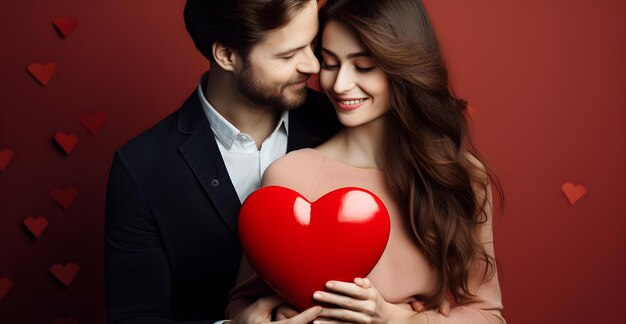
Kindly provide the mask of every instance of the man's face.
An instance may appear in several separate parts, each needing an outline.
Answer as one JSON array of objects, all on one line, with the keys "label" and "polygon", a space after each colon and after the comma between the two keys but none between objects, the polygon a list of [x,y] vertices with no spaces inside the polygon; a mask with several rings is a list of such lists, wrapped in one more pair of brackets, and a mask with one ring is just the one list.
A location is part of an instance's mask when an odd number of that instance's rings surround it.
[{"label": "man's face", "polygon": [[318,15],[316,1],[312,0],[307,6],[300,10],[289,24],[282,28],[271,32],[260,42],[253,47],[248,56],[244,60],[238,76],[238,86],[241,93],[250,101],[260,106],[282,110],[296,108],[303,104],[306,98],[306,82],[309,76],[319,72],[319,63],[313,52],[312,46],[318,29]]}]

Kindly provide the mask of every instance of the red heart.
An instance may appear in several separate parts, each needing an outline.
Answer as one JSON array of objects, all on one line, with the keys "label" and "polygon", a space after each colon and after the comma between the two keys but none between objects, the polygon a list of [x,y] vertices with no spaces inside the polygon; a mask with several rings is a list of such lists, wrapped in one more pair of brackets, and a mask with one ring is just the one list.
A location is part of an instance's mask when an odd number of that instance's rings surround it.
[{"label": "red heart", "polygon": [[82,125],[83,125],[94,137],[103,125],[106,119],[106,112],[100,112],[92,115],[88,114],[83,114],[78,117]]},{"label": "red heart", "polygon": [[51,197],[65,210],[69,208],[73,201],[76,197],[78,193],[77,187],[69,186],[63,189],[59,188],[53,188],[50,192]]},{"label": "red heart", "polygon": [[55,324],[77,324],[77,320],[74,318],[70,318],[62,319],[58,318],[52,323]]},{"label": "red heart", "polygon": [[54,19],[54,25],[62,36],[66,38],[74,32],[78,25],[78,21],[77,18],[73,17],[65,17],[59,16]]},{"label": "red heart", "polygon": [[322,92],[320,83],[319,78],[319,74],[312,74],[307,81],[307,85],[309,88],[314,90],[318,92]]},{"label": "red heart", "polygon": [[67,264],[64,266],[60,264],[55,264],[50,267],[49,271],[60,281],[68,288],[78,273],[80,269],[77,264],[72,262]]},{"label": "red heart", "polygon": [[11,161],[14,156],[14,152],[8,149],[4,149],[0,151],[0,172],[3,172]]},{"label": "red heart", "polygon": [[366,277],[377,263],[385,248],[389,235],[390,223],[387,211],[382,201],[371,192],[358,188],[341,188],[328,193],[312,203],[296,192],[285,187],[271,186],[258,190],[248,197],[241,208],[238,226],[242,248],[249,262],[274,290],[284,299],[301,310],[311,307],[315,304],[312,295],[316,290],[324,290],[325,283],[329,280],[353,281],[355,277]]},{"label": "red heart", "polygon": [[48,220],[44,217],[36,217],[38,218],[30,217],[26,217],[28,218],[24,219],[23,223],[31,232],[34,236],[38,238],[48,226]]},{"label": "red heart", "polygon": [[47,62],[49,63],[42,64],[38,63],[34,63],[30,64],[27,68],[28,72],[43,86],[45,86],[56,72],[58,65],[54,62]]},{"label": "red heart", "polygon": [[66,134],[61,132],[57,132],[54,137],[55,140],[61,147],[65,152],[65,153],[69,155],[78,143],[78,138],[76,135],[72,134]]},{"label": "red heart", "polygon": [[13,283],[11,279],[5,278],[1,278],[0,281],[0,300],[2,300],[11,289],[13,285]]},{"label": "red heart", "polygon": [[570,203],[572,205],[573,205],[585,195],[587,191],[584,185],[574,185],[574,184],[570,182],[565,182],[567,183],[562,184],[561,189]]}]

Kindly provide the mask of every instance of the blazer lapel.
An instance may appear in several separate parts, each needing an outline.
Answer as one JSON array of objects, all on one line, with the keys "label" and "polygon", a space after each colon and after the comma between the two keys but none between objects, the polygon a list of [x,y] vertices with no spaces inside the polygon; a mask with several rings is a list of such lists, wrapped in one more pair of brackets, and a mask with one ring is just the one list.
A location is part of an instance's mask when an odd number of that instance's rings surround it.
[{"label": "blazer lapel", "polygon": [[219,215],[234,236],[238,238],[237,224],[238,216],[241,205],[238,196],[229,176],[209,123],[202,109],[198,94],[196,90],[184,104],[179,113],[178,131],[190,136],[178,149],[185,159],[214,205]]}]

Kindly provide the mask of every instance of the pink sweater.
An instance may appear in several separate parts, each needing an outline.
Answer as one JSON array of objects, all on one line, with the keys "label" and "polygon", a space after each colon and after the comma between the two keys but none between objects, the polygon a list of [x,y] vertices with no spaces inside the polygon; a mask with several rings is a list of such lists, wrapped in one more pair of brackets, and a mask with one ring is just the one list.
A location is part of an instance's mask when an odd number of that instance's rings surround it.
[{"label": "pink sweater", "polygon": [[[389,212],[391,225],[389,241],[381,258],[368,277],[387,302],[393,303],[411,309],[410,302],[428,295],[433,290],[437,275],[413,241],[411,231],[386,187],[383,173],[378,170],[357,168],[326,157],[323,153],[313,149],[302,149],[288,154],[268,167],[263,177],[262,186],[276,185],[287,187],[300,193],[310,201],[314,201],[328,192],[339,188],[352,186],[364,188],[376,194],[383,201]],[[497,274],[483,283],[477,268],[469,289],[476,295],[469,302],[452,307],[447,317],[440,314],[435,310],[426,311],[430,324],[443,323],[506,323],[500,312],[503,308]],[[230,302],[226,312],[228,318],[234,317],[242,305],[257,298],[274,293],[254,271],[244,257],[236,287],[230,292]],[[489,220],[481,227],[481,237],[488,253],[494,254],[492,235],[491,210],[488,210]]]}]

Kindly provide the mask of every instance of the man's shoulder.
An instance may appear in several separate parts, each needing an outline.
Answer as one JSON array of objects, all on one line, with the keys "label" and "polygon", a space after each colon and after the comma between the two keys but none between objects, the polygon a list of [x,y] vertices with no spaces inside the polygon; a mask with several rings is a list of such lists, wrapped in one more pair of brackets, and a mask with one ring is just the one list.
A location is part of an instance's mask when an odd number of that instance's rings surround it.
[{"label": "man's shoulder", "polygon": [[194,93],[177,109],[155,124],[128,141],[119,149],[124,155],[132,157],[142,156],[149,158],[166,153],[171,147],[175,149],[187,139],[191,126],[182,124],[181,119],[186,115],[188,119],[194,118],[198,119],[198,116],[191,116],[190,111],[196,113],[202,109],[192,107],[195,103],[193,99]]},{"label": "man's shoulder", "polygon": [[161,147],[162,147],[163,143],[167,142],[169,137],[173,136],[175,131],[178,118],[179,109],[178,109],[149,128],[145,130],[121,146],[120,149],[125,155],[132,155],[138,152],[144,152]]}]

